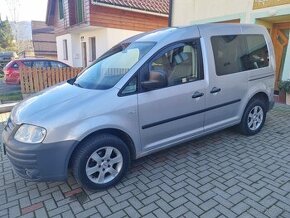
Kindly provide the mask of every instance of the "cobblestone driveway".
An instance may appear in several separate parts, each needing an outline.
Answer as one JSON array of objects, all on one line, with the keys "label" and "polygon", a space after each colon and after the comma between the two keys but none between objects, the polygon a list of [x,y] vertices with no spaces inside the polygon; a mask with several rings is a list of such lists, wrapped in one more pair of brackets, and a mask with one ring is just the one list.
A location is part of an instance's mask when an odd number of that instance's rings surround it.
[{"label": "cobblestone driveway", "polygon": [[215,217],[290,217],[290,107],[278,105],[269,113],[265,127],[261,133],[252,137],[241,136],[231,129],[225,130],[201,139],[193,141],[135,161],[130,171],[120,184],[106,191],[95,193],[83,190],[77,185],[72,175],[67,182],[41,183],[27,182],[21,179],[13,173],[10,163],[1,151],[0,162],[0,217],[15,217],[19,216],[28,217],[55,217],[85,217],[89,216],[100,217],[123,217],[127,216],[134,217],[204,217],[208,218]]}]

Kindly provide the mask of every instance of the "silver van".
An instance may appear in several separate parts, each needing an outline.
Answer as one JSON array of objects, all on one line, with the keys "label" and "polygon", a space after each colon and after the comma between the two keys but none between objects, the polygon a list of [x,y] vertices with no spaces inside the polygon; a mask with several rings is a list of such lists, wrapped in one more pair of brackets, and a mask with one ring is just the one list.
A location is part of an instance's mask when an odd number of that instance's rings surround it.
[{"label": "silver van", "polygon": [[76,179],[83,187],[91,189],[102,189],[114,185],[124,176],[132,160],[171,146],[179,144],[231,126],[237,126],[244,135],[253,135],[259,132],[263,126],[267,113],[274,105],[273,97],[275,62],[274,52],[270,37],[266,29],[255,25],[229,24],[205,24],[176,28],[168,28],[138,35],[122,42],[107,52],[75,78],[46,90],[17,105],[12,112],[3,133],[4,148],[16,172],[22,177],[29,180],[41,181],[66,179],[69,169],[71,169]]}]

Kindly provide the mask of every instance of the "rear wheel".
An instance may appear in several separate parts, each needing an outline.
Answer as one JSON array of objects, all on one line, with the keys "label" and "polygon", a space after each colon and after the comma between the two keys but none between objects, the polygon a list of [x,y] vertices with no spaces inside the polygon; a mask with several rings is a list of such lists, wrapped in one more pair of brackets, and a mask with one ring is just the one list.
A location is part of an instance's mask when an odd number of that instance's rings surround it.
[{"label": "rear wheel", "polygon": [[109,134],[104,134],[92,137],[80,144],[78,149],[74,153],[72,160],[72,170],[77,182],[85,188],[90,189],[103,189],[107,188],[116,184],[120,181],[127,171],[129,167],[130,161],[130,154],[128,148],[124,142],[119,138]]},{"label": "rear wheel", "polygon": [[242,134],[247,135],[253,135],[259,133],[262,128],[264,124],[266,117],[266,112],[267,114],[266,107],[266,103],[261,99],[252,99],[254,100],[250,101],[245,110],[240,125],[239,123],[239,128]]}]

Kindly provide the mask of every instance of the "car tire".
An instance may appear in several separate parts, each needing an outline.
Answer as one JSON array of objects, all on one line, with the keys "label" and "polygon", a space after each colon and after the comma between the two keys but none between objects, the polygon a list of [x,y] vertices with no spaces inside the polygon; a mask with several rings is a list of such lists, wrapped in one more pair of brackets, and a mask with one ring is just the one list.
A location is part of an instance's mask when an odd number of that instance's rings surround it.
[{"label": "car tire", "polygon": [[265,123],[267,110],[266,109],[266,105],[265,101],[262,100],[257,98],[250,101],[247,106],[245,110],[241,121],[238,127],[241,133],[249,136],[257,134],[262,128],[264,124]]},{"label": "car tire", "polygon": [[105,189],[114,185],[118,183],[123,177],[128,170],[130,163],[130,153],[126,144],[122,140],[117,137],[113,135],[107,134],[102,134],[89,138],[80,144],[74,153],[72,159],[72,171],[75,178],[79,184],[83,187],[87,189],[94,190],[98,190]]}]

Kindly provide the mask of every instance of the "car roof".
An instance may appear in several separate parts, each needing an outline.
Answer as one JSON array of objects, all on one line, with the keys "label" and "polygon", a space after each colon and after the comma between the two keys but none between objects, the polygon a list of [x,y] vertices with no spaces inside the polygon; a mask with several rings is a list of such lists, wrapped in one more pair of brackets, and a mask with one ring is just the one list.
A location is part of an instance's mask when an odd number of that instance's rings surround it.
[{"label": "car roof", "polygon": [[19,58],[17,59],[12,60],[15,61],[55,61],[63,64],[69,66],[69,65],[61,61],[57,60],[50,59],[40,58]]},{"label": "car roof", "polygon": [[232,23],[234,24],[228,23],[209,23],[205,24],[200,24],[185,26],[170,27],[157,30],[146,33],[140,34],[136,41],[152,41],[159,42],[169,37],[174,38],[179,38],[181,34],[186,34],[189,32],[195,31],[199,31],[201,29],[206,29],[210,30],[211,29],[222,28],[226,28],[228,29],[240,27],[242,31],[242,29],[249,29],[249,28],[261,31],[264,27],[254,24],[240,24]]},{"label": "car roof", "polygon": [[19,59],[15,59],[13,60],[27,61],[33,61],[37,60],[44,61],[56,61],[60,62],[61,61],[51,59],[41,58],[17,58]]}]

